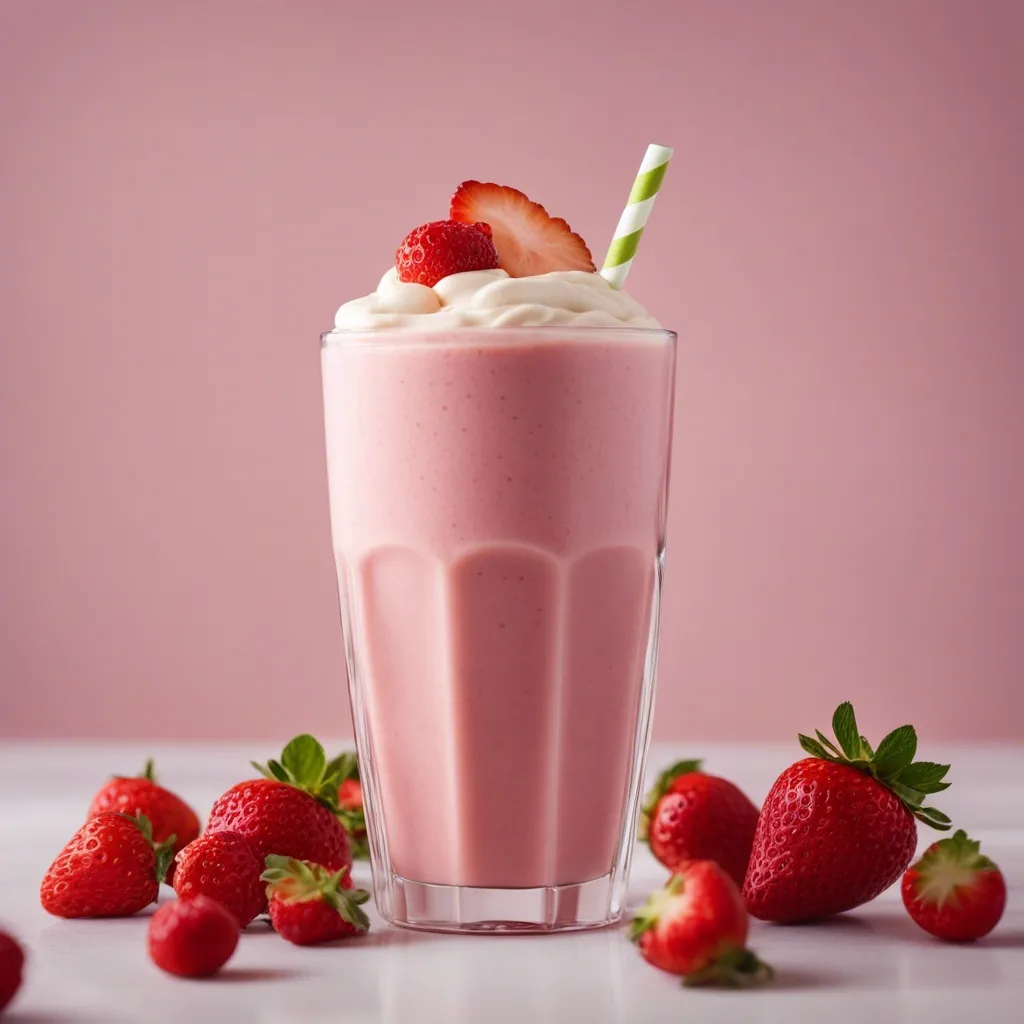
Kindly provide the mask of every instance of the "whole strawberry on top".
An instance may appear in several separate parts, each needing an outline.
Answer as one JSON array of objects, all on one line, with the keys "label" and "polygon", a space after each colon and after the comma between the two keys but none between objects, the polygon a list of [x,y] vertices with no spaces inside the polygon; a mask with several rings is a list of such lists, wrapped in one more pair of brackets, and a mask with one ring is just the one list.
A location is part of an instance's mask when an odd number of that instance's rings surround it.
[{"label": "whole strawberry on top", "polygon": [[207,825],[207,832],[233,831],[246,838],[261,862],[269,853],[312,860],[334,871],[350,867],[351,857],[348,836],[340,819],[337,801],[344,755],[328,763],[321,744],[311,735],[299,735],[286,746],[279,761],[271,760],[266,766],[252,765],[266,777],[242,782],[231,788],[214,803]]},{"label": "whole strawberry on top", "polygon": [[353,888],[348,867],[332,873],[316,863],[291,858],[269,855],[266,860],[266,868],[262,877],[266,881],[271,921],[279,935],[297,945],[311,945],[356,935],[368,930],[370,921],[360,906],[370,898],[366,891]]},{"label": "whole strawberry on top", "polygon": [[800,734],[800,745],[813,756],[793,764],[776,780],[763,805],[754,838],[752,855],[743,891],[748,910],[757,918],[783,923],[803,921],[843,912],[872,900],[898,880],[910,862],[916,847],[915,818],[939,830],[949,829],[949,817],[923,804],[927,795],[949,788],[943,780],[950,765],[913,761],[917,746],[916,731],[909,724],[891,731],[874,750],[860,734],[852,706],[847,702],[837,708],[832,723],[838,746],[818,731],[816,740]]},{"label": "whole strawberry on top", "polygon": [[416,228],[404,238],[396,253],[396,267],[400,281],[420,284],[430,287],[451,274],[498,268],[498,259],[488,224],[469,224],[454,220],[429,222]]},{"label": "whole strawberry on top", "polygon": [[653,893],[632,921],[630,935],[647,961],[665,971],[682,976],[686,985],[746,986],[771,979],[775,972],[745,947],[750,923],[738,887],[722,869],[712,861],[695,860],[681,863],[664,888]]},{"label": "whole strawberry on top", "polygon": [[747,868],[759,811],[739,788],[727,780],[701,772],[700,760],[679,761],[662,773],[645,798],[642,812],[639,838],[649,843],[652,854],[666,867],[673,870],[686,860],[713,860],[723,868],[738,886],[742,886]]},{"label": "whole strawberry on top", "polygon": [[339,816],[349,836],[352,857],[358,859],[368,857],[369,853],[364,807],[357,755],[353,752],[346,752],[338,758],[341,768],[341,780],[338,793]]},{"label": "whole strawberry on top", "polygon": [[144,815],[137,818],[114,812],[103,812],[86,822],[64,848],[48,870],[41,884],[40,897],[43,908],[53,915],[65,918],[128,916],[155,902],[171,856],[174,837],[170,836],[162,844],[154,844],[150,823]]},{"label": "whole strawberry on top", "polygon": [[922,856],[904,875],[901,888],[903,901],[912,919],[924,930],[944,940],[956,942],[974,941],[991,932],[999,921],[1005,908],[1007,895],[1005,880],[996,864],[980,853],[980,843],[970,839],[962,829],[952,836],[933,843]]},{"label": "whole strawberry on top", "polygon": [[174,888],[180,899],[187,900],[203,895],[212,898],[225,907],[234,915],[240,928],[244,928],[264,910],[266,904],[265,889],[260,877],[264,865],[257,857],[248,841],[234,831],[209,832],[196,839],[177,855]]},{"label": "whole strawberry on top", "polygon": [[[173,792],[157,784],[153,761],[148,759],[139,777],[114,777],[94,795],[86,818],[110,811],[136,816],[145,815],[151,824],[154,843],[162,843],[172,835],[176,837],[173,852],[177,853],[199,836],[200,822],[192,808]],[[173,871],[173,862],[166,881],[171,882]]]}]

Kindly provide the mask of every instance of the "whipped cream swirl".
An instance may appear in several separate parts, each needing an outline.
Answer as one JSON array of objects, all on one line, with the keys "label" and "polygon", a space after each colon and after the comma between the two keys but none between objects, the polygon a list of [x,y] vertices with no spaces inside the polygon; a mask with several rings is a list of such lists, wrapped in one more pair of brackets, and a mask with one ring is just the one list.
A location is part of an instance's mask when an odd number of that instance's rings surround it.
[{"label": "whipped cream swirl", "polygon": [[624,292],[615,289],[597,273],[581,271],[558,271],[536,276],[513,278],[501,269],[464,272],[445,277],[432,287],[400,281],[394,267],[383,276],[375,292],[341,305],[334,322],[338,330],[368,330],[401,327],[422,330],[448,330],[461,327],[572,326],[659,328],[658,322]]}]

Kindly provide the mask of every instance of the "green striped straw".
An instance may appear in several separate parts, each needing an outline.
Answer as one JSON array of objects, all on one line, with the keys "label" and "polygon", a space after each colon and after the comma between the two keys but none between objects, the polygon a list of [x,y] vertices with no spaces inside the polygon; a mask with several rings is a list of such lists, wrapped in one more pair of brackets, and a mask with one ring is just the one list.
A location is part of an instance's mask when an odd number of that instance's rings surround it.
[{"label": "green striped straw", "polygon": [[673,153],[673,148],[650,144],[638,172],[600,273],[615,289],[622,289],[634,258],[646,223]]}]

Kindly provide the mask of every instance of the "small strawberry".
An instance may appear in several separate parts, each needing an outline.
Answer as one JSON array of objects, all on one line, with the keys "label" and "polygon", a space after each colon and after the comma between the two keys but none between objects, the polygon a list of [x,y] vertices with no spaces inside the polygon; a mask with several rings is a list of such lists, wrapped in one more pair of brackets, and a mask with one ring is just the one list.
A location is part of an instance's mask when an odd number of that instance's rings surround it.
[{"label": "small strawberry", "polygon": [[66,918],[127,916],[135,913],[157,900],[160,884],[172,855],[173,835],[157,846],[153,843],[150,823],[144,815],[137,818],[114,812],[104,812],[86,822],[64,848],[47,872],[41,884],[40,895],[42,906],[49,913]]},{"label": "small strawberry", "polygon": [[195,899],[200,894],[214,899],[233,913],[240,928],[244,928],[263,911],[265,904],[265,889],[260,878],[263,866],[246,839],[234,832],[224,831],[208,833],[192,842],[177,856],[174,887],[181,900]]},{"label": "small strawberry", "polygon": [[358,934],[368,930],[370,922],[361,907],[370,897],[366,891],[353,888],[347,867],[332,873],[320,865],[307,861],[271,855],[266,858],[266,868],[262,877],[266,881],[271,920],[274,928],[286,940],[299,945],[311,945]]},{"label": "small strawberry", "polygon": [[498,259],[490,229],[486,224],[461,223],[455,219],[427,223],[416,228],[407,235],[398,248],[395,262],[399,278],[403,282],[420,284],[431,287],[443,278],[458,273],[498,268]]},{"label": "small strawberry", "polygon": [[361,859],[369,856],[367,834],[362,792],[357,755],[353,752],[347,752],[341,756],[341,779],[338,795],[339,816],[348,834],[353,858]]},{"label": "small strawberry", "polygon": [[664,888],[653,893],[632,922],[630,935],[647,961],[665,971],[682,976],[686,985],[713,985],[744,986],[771,979],[775,972],[745,948],[749,927],[748,917],[738,887],[714,861],[694,860],[681,863]]},{"label": "small strawberry", "polygon": [[203,894],[187,901],[178,900],[163,904],[151,918],[148,933],[148,952],[154,963],[164,971],[182,977],[207,977],[219,970],[232,956],[237,946],[239,935],[238,923],[231,912],[215,900]]},{"label": "small strawberry", "polygon": [[280,762],[271,759],[266,767],[253,765],[267,777],[247,781],[232,787],[214,803],[207,825],[207,832],[234,831],[246,838],[261,861],[270,853],[314,861],[334,871],[351,866],[351,857],[347,833],[338,815],[337,796],[343,768],[344,754],[328,763],[321,744],[308,734],[292,739],[283,751]]},{"label": "small strawberry", "polygon": [[671,871],[685,860],[712,860],[719,864],[739,886],[743,885],[758,817],[758,808],[730,781],[700,771],[700,761],[680,761],[661,774],[655,785],[645,798],[640,830],[640,839],[648,842],[653,855]]},{"label": "small strawberry", "polygon": [[987,857],[980,854],[980,843],[969,839],[964,830],[957,830],[953,836],[934,842],[902,878],[902,899],[911,917],[924,930],[944,940],[956,942],[974,941],[990,933],[1003,915],[1007,896],[1005,880],[998,867]]},{"label": "small strawberry", "polygon": [[596,270],[590,251],[581,237],[572,231],[564,219],[550,217],[542,205],[533,202],[522,192],[506,186],[470,180],[461,183],[451,200],[450,217],[454,220],[469,223],[485,222],[491,228],[499,266],[513,277],[524,277],[557,271],[576,270],[591,272]]},{"label": "small strawberry", "polygon": [[[145,815],[151,823],[154,843],[162,843],[172,835],[176,836],[173,853],[177,853],[191,842],[199,835],[200,823],[196,814],[179,796],[157,784],[152,760],[148,760],[141,775],[137,777],[115,777],[102,787],[93,798],[86,818],[91,818],[100,813],[113,811],[136,816]],[[174,869],[172,861],[166,881],[171,885]]]},{"label": "small strawberry", "polygon": [[25,958],[22,948],[14,938],[4,932],[0,932],[0,1013],[12,1001],[22,982],[22,976]]},{"label": "small strawberry", "polygon": [[926,795],[948,788],[943,779],[950,766],[913,760],[918,744],[913,726],[901,726],[887,735],[875,751],[859,733],[852,706],[847,701],[838,708],[832,720],[838,747],[818,731],[816,739],[800,735],[800,745],[813,756],[795,763],[776,780],[763,805],[754,838],[753,852],[743,890],[749,912],[760,919],[784,923],[808,920],[846,911],[874,899],[898,879],[908,867],[916,846],[915,818],[939,830],[949,829],[949,817],[923,804]]}]

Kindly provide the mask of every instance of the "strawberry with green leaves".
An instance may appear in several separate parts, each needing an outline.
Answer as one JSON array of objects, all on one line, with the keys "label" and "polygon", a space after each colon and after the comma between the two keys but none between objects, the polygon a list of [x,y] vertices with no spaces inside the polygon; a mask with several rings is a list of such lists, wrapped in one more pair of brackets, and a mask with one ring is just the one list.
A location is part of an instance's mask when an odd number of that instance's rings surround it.
[{"label": "strawberry with green leaves", "polygon": [[368,930],[370,922],[361,905],[370,898],[366,891],[353,888],[348,868],[332,872],[317,864],[299,859],[268,855],[262,878],[266,883],[271,921],[278,934],[296,945],[311,945],[357,935]]},{"label": "strawberry with green leaves", "polygon": [[908,866],[917,845],[915,819],[941,831],[949,828],[949,817],[924,803],[927,797],[949,787],[944,780],[950,765],[915,761],[917,734],[910,724],[891,731],[874,750],[859,731],[852,706],[845,702],[836,710],[833,720],[835,743],[818,731],[815,738],[799,735],[800,744],[811,756],[792,765],[776,780],[763,805],[755,834],[751,859],[743,890],[749,912],[760,919],[784,923],[809,920],[846,911],[873,899],[899,879]]},{"label": "strawberry with green leaves", "polygon": [[240,783],[230,789],[214,803],[207,825],[207,833],[231,831],[239,834],[249,842],[261,862],[269,853],[313,861],[335,871],[351,866],[351,856],[348,836],[340,817],[337,797],[345,765],[345,754],[328,762],[322,745],[311,735],[302,735],[293,739],[285,748],[279,760],[270,760],[266,766],[253,765],[264,777]]},{"label": "strawberry with green leaves", "polygon": [[65,918],[81,918],[127,916],[136,913],[157,900],[159,889],[173,854],[174,835],[157,845],[153,841],[151,824],[145,815],[134,817],[115,812],[102,812],[86,822],[67,844],[47,871],[40,888],[41,905],[48,913]]},{"label": "strawberry with green leaves", "polygon": [[750,856],[753,838],[758,818],[758,809],[739,788],[727,780],[702,772],[700,760],[679,761],[662,773],[646,797],[643,805],[639,839],[648,842],[654,857],[671,871],[686,860],[706,859],[715,861],[726,871],[738,886],[742,886]]},{"label": "strawberry with green leaves", "polygon": [[660,969],[683,977],[686,986],[708,985],[742,987],[770,980],[775,972],[746,947],[749,928],[749,919],[738,887],[720,866],[708,859],[682,862],[664,888],[653,893],[632,921],[630,935],[647,961]]},{"label": "strawberry with green leaves", "polygon": [[994,862],[980,853],[980,843],[970,839],[962,829],[932,844],[921,858],[904,875],[901,888],[904,905],[915,922],[926,931],[946,941],[969,942],[983,937],[994,929],[1005,909],[1007,893],[1004,877]]}]

